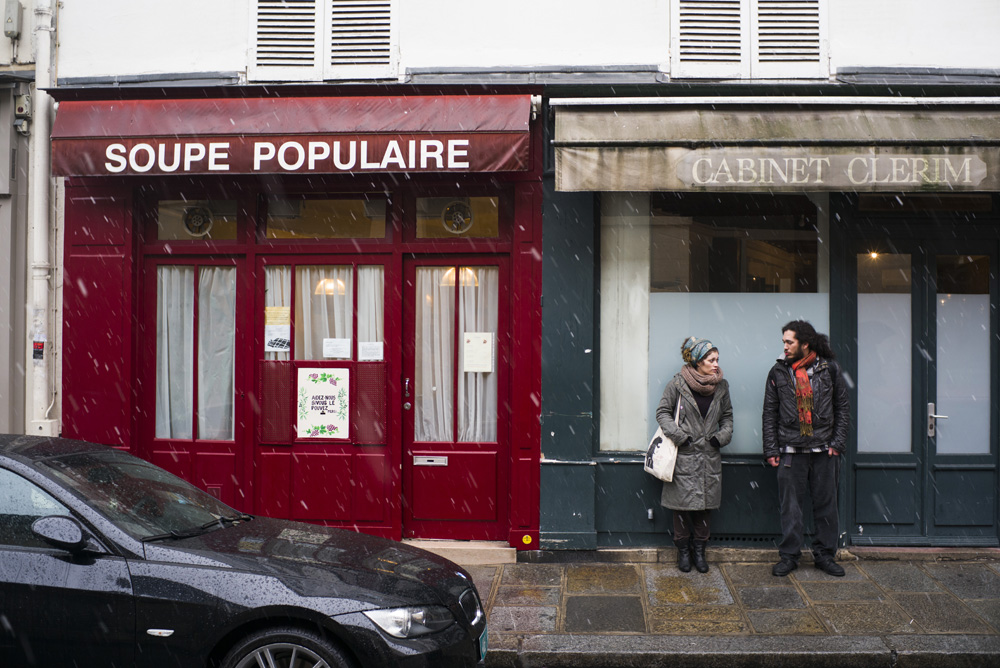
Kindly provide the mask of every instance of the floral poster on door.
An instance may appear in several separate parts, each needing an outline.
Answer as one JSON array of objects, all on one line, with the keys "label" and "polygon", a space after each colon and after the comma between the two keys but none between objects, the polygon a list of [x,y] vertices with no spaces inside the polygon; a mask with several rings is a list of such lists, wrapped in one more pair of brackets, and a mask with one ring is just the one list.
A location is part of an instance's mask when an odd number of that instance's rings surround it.
[{"label": "floral poster on door", "polygon": [[349,439],[349,370],[345,368],[326,368],[322,369],[298,368],[298,379],[297,432],[299,438]]}]

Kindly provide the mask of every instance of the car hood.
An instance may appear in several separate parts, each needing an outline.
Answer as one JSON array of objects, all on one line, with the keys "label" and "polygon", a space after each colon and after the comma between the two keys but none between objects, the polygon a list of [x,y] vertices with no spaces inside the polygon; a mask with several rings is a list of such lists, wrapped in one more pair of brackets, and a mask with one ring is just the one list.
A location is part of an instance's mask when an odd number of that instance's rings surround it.
[{"label": "car hood", "polygon": [[357,601],[356,609],[368,609],[427,603],[447,604],[473,585],[472,580],[461,567],[440,556],[402,543],[351,531],[272,518],[257,517],[252,520],[218,529],[201,536],[164,543],[146,543],[146,559],[220,568],[276,578],[289,589],[304,597],[323,597]]}]

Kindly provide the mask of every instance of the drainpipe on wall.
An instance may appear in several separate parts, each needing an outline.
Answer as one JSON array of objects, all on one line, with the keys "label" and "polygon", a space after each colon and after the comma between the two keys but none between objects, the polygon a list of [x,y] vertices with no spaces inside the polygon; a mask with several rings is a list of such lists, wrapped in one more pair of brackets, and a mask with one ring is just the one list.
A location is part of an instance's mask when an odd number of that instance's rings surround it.
[{"label": "drainpipe on wall", "polygon": [[31,349],[28,354],[32,388],[27,433],[36,435],[58,436],[58,422],[49,416],[57,398],[52,384],[51,363],[53,356],[51,328],[50,297],[53,285],[53,267],[50,257],[50,181],[50,141],[52,100],[46,91],[52,84],[52,34],[54,30],[52,0],[35,0],[35,79],[33,125],[31,141],[31,171],[29,184],[30,222],[31,321],[29,334]]}]

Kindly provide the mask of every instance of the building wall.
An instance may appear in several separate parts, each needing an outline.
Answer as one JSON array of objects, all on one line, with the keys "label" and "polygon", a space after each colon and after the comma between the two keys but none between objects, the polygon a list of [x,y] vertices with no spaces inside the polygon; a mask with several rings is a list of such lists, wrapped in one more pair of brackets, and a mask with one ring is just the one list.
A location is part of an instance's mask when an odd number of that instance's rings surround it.
[{"label": "building wall", "polygon": [[[397,2],[395,9],[399,34],[399,74],[409,69],[485,68],[490,70],[650,66],[669,72],[670,5],[668,0],[631,0],[627,3],[536,2],[516,0],[500,5],[443,0]],[[58,12],[59,40],[59,78],[116,77],[186,73],[245,73],[250,46],[251,0],[177,0],[167,3],[144,0],[103,0],[98,12],[89,3],[61,2]],[[942,3],[935,0],[827,0],[828,32],[831,71],[861,67],[1000,69],[1000,41],[995,39],[995,27],[1000,24],[1000,4],[989,0]],[[5,49],[0,36],[0,63]]]}]

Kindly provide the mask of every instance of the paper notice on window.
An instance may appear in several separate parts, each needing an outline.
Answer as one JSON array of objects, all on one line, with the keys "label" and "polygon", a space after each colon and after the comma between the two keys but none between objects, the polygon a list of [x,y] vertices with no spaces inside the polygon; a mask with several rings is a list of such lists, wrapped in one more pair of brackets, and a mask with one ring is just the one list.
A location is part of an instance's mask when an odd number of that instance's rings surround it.
[{"label": "paper notice on window", "polygon": [[341,368],[298,368],[297,389],[298,394],[296,427],[298,438],[347,439],[350,434],[349,419],[350,413],[349,380],[350,370]]},{"label": "paper notice on window", "polygon": [[265,307],[265,326],[275,325],[276,326],[281,325],[286,326],[290,326],[290,307]]},{"label": "paper notice on window", "polygon": [[494,369],[494,347],[495,335],[491,332],[466,332],[463,336],[463,371],[467,373],[492,373]]},{"label": "paper notice on window", "polygon": [[351,355],[351,339],[323,338],[323,358],[350,359]]},{"label": "paper notice on window", "polygon": [[282,352],[286,353],[290,351],[290,325],[266,325],[264,329],[265,341],[265,352]]},{"label": "paper notice on window", "polygon": [[383,342],[359,342],[358,361],[384,361],[384,346]]}]

